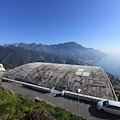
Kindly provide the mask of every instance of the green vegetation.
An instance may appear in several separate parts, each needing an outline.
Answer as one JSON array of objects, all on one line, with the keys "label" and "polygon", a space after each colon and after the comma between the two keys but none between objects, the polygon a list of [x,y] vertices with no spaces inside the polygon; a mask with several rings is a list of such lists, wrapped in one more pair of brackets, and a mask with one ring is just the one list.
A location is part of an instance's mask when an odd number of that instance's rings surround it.
[{"label": "green vegetation", "polygon": [[4,88],[0,87],[0,120],[86,120],[86,119],[82,117],[72,113],[60,107],[53,107],[53,106],[46,103],[45,101],[39,102],[34,103],[33,101],[23,97],[22,95],[18,94],[14,94],[9,91],[6,91]]},{"label": "green vegetation", "polygon": [[4,63],[3,65],[6,69],[10,69],[11,68],[11,64],[9,63]]}]

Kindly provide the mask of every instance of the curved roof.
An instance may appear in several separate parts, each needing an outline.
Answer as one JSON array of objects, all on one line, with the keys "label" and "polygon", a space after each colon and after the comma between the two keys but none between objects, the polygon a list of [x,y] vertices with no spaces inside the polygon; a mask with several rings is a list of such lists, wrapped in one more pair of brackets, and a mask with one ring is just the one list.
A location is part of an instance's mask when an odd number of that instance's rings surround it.
[{"label": "curved roof", "polygon": [[93,66],[88,66],[72,65],[60,64],[48,63],[44,63],[39,62],[35,63],[31,63],[23,65],[14,69],[10,71],[6,74],[6,77],[13,79],[17,79],[16,80],[28,82],[40,85],[46,87],[51,88],[54,86],[55,86],[60,89],[64,89],[70,91],[77,92],[80,87],[81,91],[81,94],[84,94],[99,97],[101,98],[112,99],[114,98],[111,87],[110,87],[108,78],[107,78],[106,74],[102,68]]}]

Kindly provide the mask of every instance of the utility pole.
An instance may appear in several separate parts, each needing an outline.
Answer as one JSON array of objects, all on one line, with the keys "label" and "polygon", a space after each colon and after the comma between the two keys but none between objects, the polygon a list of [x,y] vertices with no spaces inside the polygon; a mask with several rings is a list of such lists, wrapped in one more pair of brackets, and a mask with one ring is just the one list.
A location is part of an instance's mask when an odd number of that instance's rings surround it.
[{"label": "utility pole", "polygon": [[79,116],[80,114],[80,107],[79,96],[81,95],[79,95],[81,91],[80,87],[78,90],[78,102],[79,106],[78,104],[79,108]]}]

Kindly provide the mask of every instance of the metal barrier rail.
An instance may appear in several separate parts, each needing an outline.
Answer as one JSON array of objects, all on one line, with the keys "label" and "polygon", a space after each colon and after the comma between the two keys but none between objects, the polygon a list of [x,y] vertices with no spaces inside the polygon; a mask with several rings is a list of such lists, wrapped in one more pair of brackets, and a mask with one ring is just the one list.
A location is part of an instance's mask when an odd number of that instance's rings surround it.
[{"label": "metal barrier rail", "polygon": [[111,89],[114,96],[114,100],[117,101],[118,101],[118,99],[115,93],[114,89],[110,80],[108,76],[104,70],[102,71],[104,71],[106,76]]},{"label": "metal barrier rail", "polygon": [[96,103],[101,100],[104,101],[108,100],[106,99],[100,98],[92,96],[86,95],[81,94],[67,91],[65,91],[61,94],[64,94],[64,96],[70,96],[68,97],[78,98],[78,97],[83,100],[89,101],[95,103]]},{"label": "metal barrier rail", "polygon": [[[105,101],[106,100],[108,99],[105,99],[97,97],[86,95],[80,94],[73,92],[63,90],[61,93],[62,96],[66,96],[76,98],[78,98],[79,95],[80,99],[88,101],[95,103],[96,103],[101,100]],[[6,78],[2,78],[2,81],[9,81],[18,83],[22,84],[26,86],[29,86],[30,88],[34,88],[38,90],[51,93],[53,91],[49,88],[44,87],[36,85],[35,85],[28,83],[18,81]]]},{"label": "metal barrier rail", "polygon": [[50,94],[51,90],[52,89],[44,87],[32,84],[19,81],[18,81],[11,79],[5,78],[0,79],[3,81],[9,81],[18,83],[22,84],[26,86],[29,86],[34,89],[46,92],[49,92]]}]

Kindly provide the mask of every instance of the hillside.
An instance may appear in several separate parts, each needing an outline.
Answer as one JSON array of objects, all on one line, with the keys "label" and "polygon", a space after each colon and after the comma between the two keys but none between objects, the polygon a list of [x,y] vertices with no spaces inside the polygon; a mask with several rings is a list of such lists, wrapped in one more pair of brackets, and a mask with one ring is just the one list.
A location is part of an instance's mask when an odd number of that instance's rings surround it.
[{"label": "hillside", "polygon": [[53,107],[52,105],[48,104],[44,101],[34,103],[32,100],[30,100],[19,94],[14,94],[0,86],[0,120],[86,120],[86,119],[82,117],[72,113],[60,107]]},{"label": "hillside", "polygon": [[96,50],[92,48],[88,48],[81,46],[81,45],[74,42],[65,42],[67,43],[63,43],[52,45],[46,45],[33,43],[31,44],[22,43],[8,44],[7,44],[3,46],[8,46],[12,45],[17,47],[21,47],[28,50],[40,51],[48,53],[55,53],[59,55],[67,55],[78,59],[81,60],[88,62],[94,60],[98,60],[106,56],[106,54],[102,52],[101,52],[98,50]]},{"label": "hillside", "polygon": [[80,61],[75,58],[67,56],[58,55],[54,54],[49,54],[47,53],[34,51],[28,50],[23,49],[23,48],[11,46],[7,46],[9,47],[0,47],[0,63],[10,63],[12,66],[12,68],[22,65],[26,63],[35,62],[46,62],[57,63],[72,64],[82,64],[82,65],[86,63]]}]

